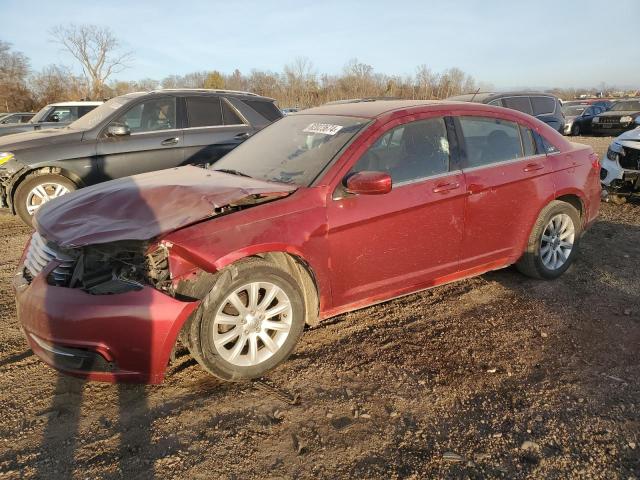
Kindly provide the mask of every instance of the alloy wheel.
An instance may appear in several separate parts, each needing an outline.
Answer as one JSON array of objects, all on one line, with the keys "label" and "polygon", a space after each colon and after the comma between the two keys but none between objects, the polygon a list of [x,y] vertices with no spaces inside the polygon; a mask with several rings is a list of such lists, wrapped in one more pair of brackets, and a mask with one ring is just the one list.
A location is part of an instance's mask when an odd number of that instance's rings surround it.
[{"label": "alloy wheel", "polygon": [[570,216],[564,213],[560,213],[552,217],[543,232],[540,244],[540,257],[544,266],[550,270],[558,270],[566,263],[574,247],[575,233],[575,227],[573,221]]},{"label": "alloy wheel", "polygon": [[289,298],[282,288],[270,282],[253,282],[240,287],[228,295],[220,305],[213,322],[213,347],[223,359],[236,366],[254,366],[273,356],[284,344],[290,332],[292,323],[292,306]]},{"label": "alloy wheel", "polygon": [[48,182],[46,183],[42,183],[34,187],[28,194],[26,200],[26,207],[29,214],[33,215],[40,206],[52,199],[63,195],[69,193],[69,189],[63,185],[52,182]]}]

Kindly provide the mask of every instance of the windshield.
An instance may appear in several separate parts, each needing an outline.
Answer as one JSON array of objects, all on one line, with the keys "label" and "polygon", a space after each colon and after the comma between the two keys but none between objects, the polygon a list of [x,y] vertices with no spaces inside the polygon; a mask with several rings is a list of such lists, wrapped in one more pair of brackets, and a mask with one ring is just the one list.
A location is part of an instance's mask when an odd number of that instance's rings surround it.
[{"label": "windshield", "polygon": [[306,186],[308,187],[345,144],[351,140],[370,120],[364,118],[321,115],[289,115],[270,125],[229,153],[214,165],[213,169],[230,170],[258,179]]},{"label": "windshield", "polygon": [[640,111],[640,101],[621,101],[623,102],[618,102],[614,104],[610,111]]},{"label": "windshield", "polygon": [[578,116],[582,114],[587,107],[588,109],[588,105],[581,105],[577,106],[566,106],[562,108],[563,113],[567,116]]},{"label": "windshield", "polygon": [[124,96],[115,97],[100,105],[69,125],[68,128],[76,130],[89,130],[99,125],[102,121],[113,113],[113,112],[136,98],[135,96],[128,95]]},{"label": "windshield", "polygon": [[45,118],[46,114],[50,111],[52,107],[48,105],[44,107],[39,111],[31,118],[30,123],[36,123],[40,122]]}]

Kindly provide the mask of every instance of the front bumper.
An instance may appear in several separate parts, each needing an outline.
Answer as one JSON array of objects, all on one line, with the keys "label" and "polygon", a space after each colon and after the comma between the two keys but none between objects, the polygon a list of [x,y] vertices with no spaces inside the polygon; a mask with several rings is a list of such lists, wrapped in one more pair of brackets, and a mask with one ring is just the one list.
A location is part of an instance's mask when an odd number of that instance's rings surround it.
[{"label": "front bumper", "polygon": [[117,295],[92,295],[78,289],[50,286],[45,279],[57,264],[53,262],[30,282],[24,277],[22,264],[14,277],[13,282],[16,298],[18,318],[30,347],[45,363],[62,372],[91,380],[110,382],[131,382],[157,384],[162,382],[170,354],[182,326],[200,302],[181,302],[150,287]]},{"label": "front bumper", "polygon": [[612,124],[601,123],[597,123],[593,122],[591,125],[591,130],[593,134],[598,134],[612,136],[617,136],[625,132],[634,128],[635,126],[633,123],[627,124],[612,123]]}]

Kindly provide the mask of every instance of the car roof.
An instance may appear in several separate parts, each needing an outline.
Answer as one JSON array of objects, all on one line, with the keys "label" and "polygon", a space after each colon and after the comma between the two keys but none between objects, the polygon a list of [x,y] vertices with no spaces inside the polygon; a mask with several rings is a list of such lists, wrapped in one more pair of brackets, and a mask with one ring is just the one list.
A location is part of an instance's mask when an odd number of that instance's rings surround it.
[{"label": "car roof", "polygon": [[147,91],[132,92],[122,95],[123,96],[137,97],[138,96],[160,94],[184,95],[193,94],[209,94],[224,95],[238,97],[250,97],[251,100],[266,101],[274,102],[275,100],[266,96],[262,96],[252,92],[222,89],[188,88],[178,88],[174,89],[169,88],[165,89],[159,89]]},{"label": "car roof", "polygon": [[291,116],[320,114],[321,115],[332,115],[374,118],[386,113],[414,107],[431,107],[440,108],[448,105],[464,109],[469,108],[469,103],[446,100],[367,100],[365,101],[354,101],[350,102],[325,104],[320,106],[307,109],[292,114]]},{"label": "car roof", "polygon": [[102,104],[104,102],[100,101],[71,101],[67,102],[61,102],[48,104],[47,106],[97,106]]},{"label": "car roof", "polygon": [[484,92],[470,93],[449,97],[448,100],[463,101],[467,102],[471,101],[479,103],[487,102],[499,98],[513,96],[543,96],[557,98],[554,94],[542,92],[528,91],[509,91],[507,92]]}]

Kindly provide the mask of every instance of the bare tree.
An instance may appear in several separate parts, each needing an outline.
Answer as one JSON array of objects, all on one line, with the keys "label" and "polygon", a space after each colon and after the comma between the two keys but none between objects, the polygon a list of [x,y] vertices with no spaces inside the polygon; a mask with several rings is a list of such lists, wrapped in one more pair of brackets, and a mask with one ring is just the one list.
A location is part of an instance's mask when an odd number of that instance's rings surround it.
[{"label": "bare tree", "polygon": [[83,72],[89,87],[88,96],[95,99],[101,98],[104,94],[105,83],[111,75],[119,72],[128,67],[128,63],[132,57],[131,52],[119,52],[120,44],[110,28],[93,25],[70,25],[58,25],[51,32],[54,40],[61,44],[68,52],[80,62]]},{"label": "bare tree", "polygon": [[49,103],[64,100],[80,100],[86,91],[87,87],[83,78],[75,76],[68,67],[53,65],[49,65],[31,76],[29,80],[30,89],[39,108]]},{"label": "bare tree", "polygon": [[22,53],[11,50],[11,44],[0,40],[0,111],[30,110],[33,106],[33,100],[30,92],[27,87],[26,82],[27,76],[29,72],[29,61]]}]

